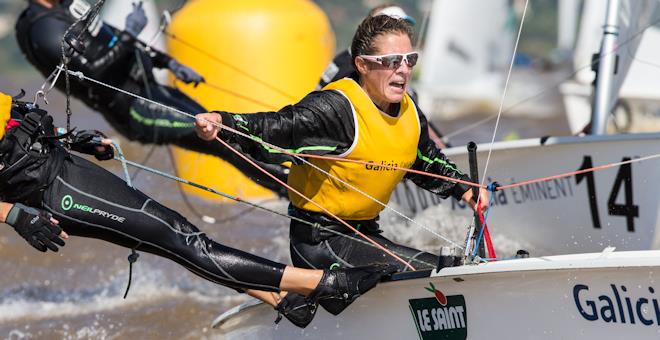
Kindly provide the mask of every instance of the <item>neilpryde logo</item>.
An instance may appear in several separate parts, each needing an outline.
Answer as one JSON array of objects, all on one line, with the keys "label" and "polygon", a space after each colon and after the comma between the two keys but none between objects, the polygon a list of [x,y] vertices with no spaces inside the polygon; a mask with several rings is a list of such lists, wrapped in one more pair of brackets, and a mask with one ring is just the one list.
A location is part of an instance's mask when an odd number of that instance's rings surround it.
[{"label": "neilpryde logo", "polygon": [[64,211],[68,211],[72,209],[78,210],[86,213],[100,216],[104,218],[119,222],[120,223],[124,223],[126,217],[119,216],[112,213],[107,212],[103,210],[88,206],[84,204],[75,203],[71,195],[65,195],[61,201],[61,207]]},{"label": "neilpryde logo", "polygon": [[409,299],[409,305],[420,339],[425,340],[438,339],[461,340],[467,339],[467,311],[464,295],[456,295],[446,296],[431,283],[429,287],[424,288],[435,295],[434,297],[418,299]]},{"label": "neilpryde logo", "polygon": [[69,195],[67,195],[63,197],[61,201],[61,208],[66,211],[70,210],[73,206],[74,202],[73,203],[73,198]]}]

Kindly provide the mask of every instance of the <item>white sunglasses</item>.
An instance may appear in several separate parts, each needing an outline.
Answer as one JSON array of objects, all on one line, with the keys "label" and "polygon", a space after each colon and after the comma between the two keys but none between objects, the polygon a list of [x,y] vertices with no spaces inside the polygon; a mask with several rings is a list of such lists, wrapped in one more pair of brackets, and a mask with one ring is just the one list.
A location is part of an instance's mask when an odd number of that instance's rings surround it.
[{"label": "white sunglasses", "polygon": [[405,61],[406,65],[411,68],[415,66],[419,58],[419,52],[412,52],[405,54],[398,54],[376,55],[358,55],[363,59],[379,64],[387,68],[396,69],[400,67],[401,63]]}]

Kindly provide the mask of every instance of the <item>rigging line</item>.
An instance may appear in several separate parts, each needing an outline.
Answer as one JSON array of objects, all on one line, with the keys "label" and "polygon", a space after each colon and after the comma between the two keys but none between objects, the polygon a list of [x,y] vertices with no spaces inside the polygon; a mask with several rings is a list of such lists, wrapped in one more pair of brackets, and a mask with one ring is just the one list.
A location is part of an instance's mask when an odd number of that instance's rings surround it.
[{"label": "rigging line", "polygon": [[[223,125],[221,128],[250,139],[256,142],[274,149],[285,154],[293,157],[318,171],[350,188],[380,205],[386,209],[391,211],[418,227],[423,229],[437,237],[445,241],[458,247],[462,247],[462,246],[450,239],[434,231],[430,228],[416,221],[388,205],[384,203],[351,184],[350,184],[316,165],[304,159],[306,155],[289,152],[289,151],[264,141],[258,139],[253,136],[248,135],[229,127]],[[351,162],[360,163],[363,161],[345,160]],[[316,158],[324,156],[316,156]],[[268,176],[272,176],[269,172]],[[289,188],[286,184],[285,188]],[[256,166],[258,165],[249,162]],[[399,168],[402,170],[406,168]],[[320,208],[324,210],[326,208]],[[276,181],[280,182],[279,179]]]},{"label": "rigging line", "polygon": [[[621,165],[629,163],[639,162],[660,157],[660,154],[658,154],[623,162],[615,163],[594,168],[547,177],[498,187],[498,190],[503,190],[532,183],[540,182],[563,177],[567,177],[572,175],[609,168],[617,165]],[[111,85],[103,83],[92,78],[87,77],[81,72],[68,71],[73,75],[100,85],[105,86],[114,90],[136,98],[141,98],[156,105],[167,108],[193,118],[195,116],[186,112],[170,107],[158,102],[152,101]],[[460,248],[466,248],[462,245],[459,245],[445,237],[433,231],[386,205],[384,205],[385,208],[393,211],[417,226],[421,227],[438,237]],[[217,124],[213,122],[208,122],[212,124],[228,130],[233,131],[248,138],[252,138],[252,136],[246,135],[238,131]],[[279,148],[271,144],[261,141],[255,140],[255,141],[275,148]],[[302,159],[300,160],[308,164],[312,164],[303,159]],[[330,177],[335,178],[336,177],[328,174]],[[286,149],[281,151],[287,153]],[[344,160],[348,162],[353,160]],[[206,190],[204,187],[200,189]]]},{"label": "rigging line", "polygon": [[[569,176],[582,173],[604,169],[619,165],[644,161],[660,157],[660,154],[656,154],[623,162],[614,163],[598,167],[565,173],[553,176],[535,179],[523,182],[514,183],[503,186],[498,186],[496,190],[504,190],[532,183],[540,182]],[[69,71],[70,74],[75,76],[106,87],[133,97],[141,99],[151,103],[174,111],[182,114],[186,116],[194,118],[195,116],[191,114],[163,104],[158,102],[152,101],[145,98],[108,84],[103,83],[92,78],[87,77],[81,72]],[[322,156],[299,154],[291,153],[276,146],[263,141],[256,140],[252,137],[241,132],[230,128],[221,124],[209,121],[209,123],[235,133],[244,137],[252,139],[259,143],[273,148],[282,150],[283,153],[292,155],[294,157],[300,157],[319,158],[328,156]],[[440,175],[431,174],[411,169],[401,168],[384,165],[379,166],[400,170],[412,172],[427,176],[435,177]],[[452,178],[447,178],[447,180],[474,186],[483,187],[482,185],[463,181]],[[455,243],[430,230],[426,230],[437,236],[455,245]],[[361,161],[346,159],[342,159],[343,161],[360,163]],[[308,164],[310,164],[303,159],[300,160]],[[393,209],[386,205],[384,206],[388,209]],[[413,221],[416,225],[424,227]],[[410,220],[404,215],[399,215]],[[457,246],[464,248],[462,245]],[[330,177],[335,178],[331,174]]]},{"label": "rigging line", "polygon": [[[378,164],[378,166],[392,170],[399,170],[407,172],[440,179],[453,182],[475,187],[487,189],[487,185],[484,185],[463,180],[446,176],[431,173],[418,170],[412,169],[391,165],[382,164]],[[336,161],[354,163],[366,165],[374,165],[373,162],[362,161],[330,156],[320,155],[293,153],[286,152],[286,154],[290,154],[292,156],[299,156],[305,158],[310,158]],[[224,129],[230,129],[222,127]]]},{"label": "rigging line", "polygon": [[630,46],[627,46],[625,50],[626,52],[632,60],[640,63],[646,65],[657,68],[660,68],[660,64],[655,63],[652,61],[644,59],[637,57],[636,53],[633,54],[632,50],[631,50]]},{"label": "rigging line", "polygon": [[586,169],[578,170],[547,177],[530,180],[511,184],[507,185],[498,186],[497,190],[504,190],[525,185],[546,181],[560,178],[567,177],[584,173],[597,171],[606,169],[622,165],[635,163],[653,159],[660,158],[660,154],[651,155],[639,158],[635,158],[630,160],[607,164]]},{"label": "rigging line", "polygon": [[[151,158],[155,153],[156,148],[158,145],[156,144],[152,144],[154,145],[151,145],[149,150],[143,159],[140,163],[143,164],[148,164]],[[131,176],[131,180],[135,181],[140,173],[140,169],[136,169]]]},{"label": "rigging line", "polygon": [[[497,118],[494,129],[486,161],[482,179],[480,183],[483,184],[486,180],[487,172],[490,159],[502,112],[504,103],[506,96],[511,75],[520,38],[524,24],[524,22],[529,0],[526,0],[520,24],[511,58],[510,64],[505,83],[498,110]],[[468,244],[474,235],[477,224],[477,216],[472,224],[468,229],[466,236],[466,245],[465,252],[468,253]],[[475,211],[480,211],[479,206],[481,198],[481,191],[480,189],[475,200]],[[476,249],[480,246],[476,243],[471,244]],[[487,228],[482,223],[481,230]],[[478,181],[478,178],[473,178],[474,181]]]},{"label": "rigging line", "polygon": [[[502,113],[504,102],[507,92],[515,59],[522,31],[524,24],[525,17],[528,6],[529,0],[526,0],[524,9],[521,17],[521,21],[519,29],[511,58],[511,60],[506,80],[503,93],[500,102],[497,119],[495,125],[486,160],[485,166],[481,180],[481,184],[485,183],[487,177],[487,173],[490,160],[492,153],[493,147],[498,129],[500,120]],[[478,203],[481,196],[481,191],[475,201]]]},{"label": "rigging line", "polygon": [[[146,68],[143,61],[142,56],[140,49],[136,48],[135,53],[136,63],[139,69],[139,72],[141,76],[147,98],[153,99]],[[146,165],[154,153],[157,143],[156,143],[158,136],[158,128],[156,124],[154,124],[152,135],[153,144],[145,157],[141,163]],[[132,181],[136,179],[140,171],[139,169],[136,169],[131,177]],[[145,46],[148,54],[149,45]]]},{"label": "rigging line", "polygon": [[[206,223],[213,224],[219,223],[214,218],[201,213],[197,209],[194,205],[190,200],[188,196],[184,191],[182,184],[182,182],[177,182],[177,188],[182,199],[184,203],[191,212],[199,219]],[[170,145],[166,145],[167,152],[169,160],[174,172],[174,176],[180,177],[179,171],[176,165],[172,148]]]},{"label": "rigging line", "polygon": [[421,46],[426,33],[426,28],[428,24],[430,16],[432,10],[432,6],[430,2],[426,0],[427,9],[426,7],[421,25],[420,24],[419,34],[417,38],[415,49],[415,51],[419,51],[421,50]]},{"label": "rigging line", "polygon": [[115,157],[115,159],[119,160],[121,163],[127,185],[132,188],[134,188],[131,178],[128,171],[127,165],[127,161],[119,144],[113,141],[112,142],[113,147],[117,150],[118,157]]},{"label": "rigging line", "polygon": [[[544,181],[561,178],[584,173],[602,170],[626,164],[640,162],[657,158],[660,158],[660,153],[651,155],[626,161],[611,163],[591,168],[568,172],[556,175],[534,179],[522,182],[513,183],[508,185],[500,185],[495,188],[497,190],[504,190]],[[488,186],[477,184],[443,176],[416,170],[386,165],[379,165],[379,166],[396,170],[402,170],[426,176],[455,181],[469,186],[473,186],[490,190]],[[323,156],[302,154],[295,154],[303,157],[325,159],[350,162],[368,165],[373,163],[361,161],[351,160],[334,157]]]},{"label": "rigging line", "polygon": [[200,48],[193,45],[173,34],[167,31],[163,31],[165,35],[182,44],[219,63],[260,84],[286,97],[291,100],[296,100],[300,98],[293,96],[266,82],[258,78],[223,60],[205,51]]},{"label": "rigging line", "polygon": [[[571,79],[581,71],[588,68],[591,68],[593,64],[599,62],[600,58],[617,52],[621,46],[627,45],[634,41],[638,36],[642,34],[649,28],[659,23],[660,23],[660,19],[658,19],[637,31],[625,40],[620,42],[615,49],[595,58],[589,63],[578,68],[567,76],[556,82],[551,86],[549,86],[539,92],[516,103],[506,108],[502,113],[506,113],[519,106],[527,102],[537,98],[544,94],[551,89],[558,88],[563,83]],[[470,130],[491,120],[497,117],[497,114],[493,114],[476,122],[456,130],[445,135],[442,140],[445,142],[451,138]]]},{"label": "rigging line", "polygon": [[414,271],[415,268],[395,254],[383,246],[374,241],[370,238],[324,207],[304,195],[275,176],[266,171],[254,162],[231,146],[229,144],[218,137],[214,138],[227,148],[259,170],[270,177],[284,187],[311,203],[322,211],[336,220],[353,232],[374,245],[384,252]]},{"label": "rigging line", "polygon": [[[268,212],[306,225],[312,227],[317,227],[323,230],[331,233],[337,236],[344,237],[356,242],[378,249],[377,247],[372,244],[365,241],[326,227],[319,224],[302,219],[295,216],[288,215],[253,202],[248,201],[235,196],[220,192],[216,190],[161,171],[145,166],[141,164],[124,159],[123,160],[126,164],[168,179],[178,182],[178,183],[188,185],[237,202],[248,205],[253,208]],[[404,258],[411,260],[410,262],[417,262],[432,267],[436,265],[419,259],[411,257],[405,254],[400,253],[393,250],[394,253]],[[121,162],[122,161],[119,157],[115,157],[114,159]]]},{"label": "rigging line", "polygon": [[[286,154],[289,154],[304,163],[314,168],[332,178],[339,181],[347,186],[368,197],[387,209],[393,212],[415,225],[427,231],[435,236],[444,240],[458,247],[463,248],[462,246],[414,220],[393,208],[379,201],[333,175],[321,169],[317,166],[298,156],[272,144],[259,140],[252,136],[248,135],[224,125],[209,121],[209,123],[217,127],[221,128],[253,140],[258,143],[262,144]],[[71,74],[80,78],[125,94],[151,103],[159,106],[164,107],[189,117],[195,118],[195,116],[191,114],[155,101],[150,100],[127,91],[99,81],[86,76],[81,72],[67,71]],[[452,179],[456,181],[458,179]]]},{"label": "rigging line", "polygon": [[199,83],[217,91],[227,93],[236,97],[261,106],[267,109],[275,111],[278,110],[278,107],[260,101],[231,90],[221,87],[212,83],[206,82]]},{"label": "rigging line", "polygon": [[155,44],[170,23],[171,21],[171,13],[166,10],[162,12],[160,19],[159,28],[157,32],[154,35],[146,44],[146,51],[149,52],[152,50],[152,45]]},{"label": "rigging line", "polygon": [[83,28],[77,35],[76,42],[80,43],[80,39],[86,30],[87,31],[94,20],[98,15],[106,0],[98,0],[89,10],[71,25],[67,29],[63,35],[60,42],[61,54],[61,64],[65,73],[65,77],[66,111],[66,127],[67,131],[70,131],[72,113],[70,107],[70,84],[68,64],[70,61],[66,54],[65,44],[67,44],[66,39],[68,35],[73,29],[77,25],[81,22],[84,22]]}]

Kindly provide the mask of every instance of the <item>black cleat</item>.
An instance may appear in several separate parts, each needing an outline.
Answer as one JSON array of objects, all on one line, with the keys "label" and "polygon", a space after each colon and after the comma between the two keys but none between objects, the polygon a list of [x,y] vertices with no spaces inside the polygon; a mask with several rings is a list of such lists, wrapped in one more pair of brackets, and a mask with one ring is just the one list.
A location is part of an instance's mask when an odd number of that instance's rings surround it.
[{"label": "black cleat", "polygon": [[286,317],[291,323],[301,328],[305,328],[313,319],[315,315],[317,307],[317,304],[309,301],[305,296],[294,293],[288,293],[279,303],[275,309],[278,311],[278,317],[275,321],[276,324],[280,322],[282,316]]},{"label": "black cleat", "polygon": [[333,315],[338,315],[347,307],[360,296],[376,286],[383,276],[391,275],[398,270],[396,265],[378,264],[366,266],[325,271],[319,284],[308,298],[310,301],[317,301],[325,309]]}]

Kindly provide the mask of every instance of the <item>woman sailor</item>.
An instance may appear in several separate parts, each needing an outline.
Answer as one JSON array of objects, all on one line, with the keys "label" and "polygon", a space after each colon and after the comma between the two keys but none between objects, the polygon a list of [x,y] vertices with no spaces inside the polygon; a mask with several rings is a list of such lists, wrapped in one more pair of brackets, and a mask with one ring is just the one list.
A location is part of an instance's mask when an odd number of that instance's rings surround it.
[{"label": "woman sailor", "polygon": [[[348,183],[381,202],[386,203],[395,187],[405,176],[419,186],[444,198],[451,196],[467,201],[474,210],[476,202],[467,186],[453,182],[392,169],[387,166],[410,168],[463,180],[469,180],[440,150],[429,138],[426,118],[407,93],[413,68],[420,57],[411,47],[412,27],[404,19],[381,15],[366,18],[359,26],[352,42],[351,51],[352,61],[357,72],[350,77],[330,83],[320,91],[310,93],[295,105],[285,107],[276,113],[268,112],[236,115],[228,112],[206,113],[197,115],[197,131],[200,138],[210,141],[218,136],[220,123],[285,149],[316,155],[332,155],[337,157],[374,163],[369,165],[331,160],[314,159],[310,161],[340,180],[328,176],[305,164],[294,164],[288,179],[288,184],[386,248],[407,258],[416,269],[430,268],[438,262],[434,255],[395,243],[382,236],[377,220],[383,206],[340,182]],[[316,206],[290,191],[290,213],[305,220],[317,223],[325,228],[311,228],[304,224],[292,220],[290,227],[291,256],[295,265],[312,268],[348,267],[376,263],[391,263],[405,271],[405,266],[393,258],[362,243],[336,234],[337,232],[353,236],[353,232],[333,219]],[[286,160],[295,160],[251,140],[223,130],[219,138],[240,144],[243,151],[260,160],[276,163]],[[320,303],[333,314],[343,310],[342,304]],[[484,209],[487,205],[489,195],[482,189],[480,204]]]}]

